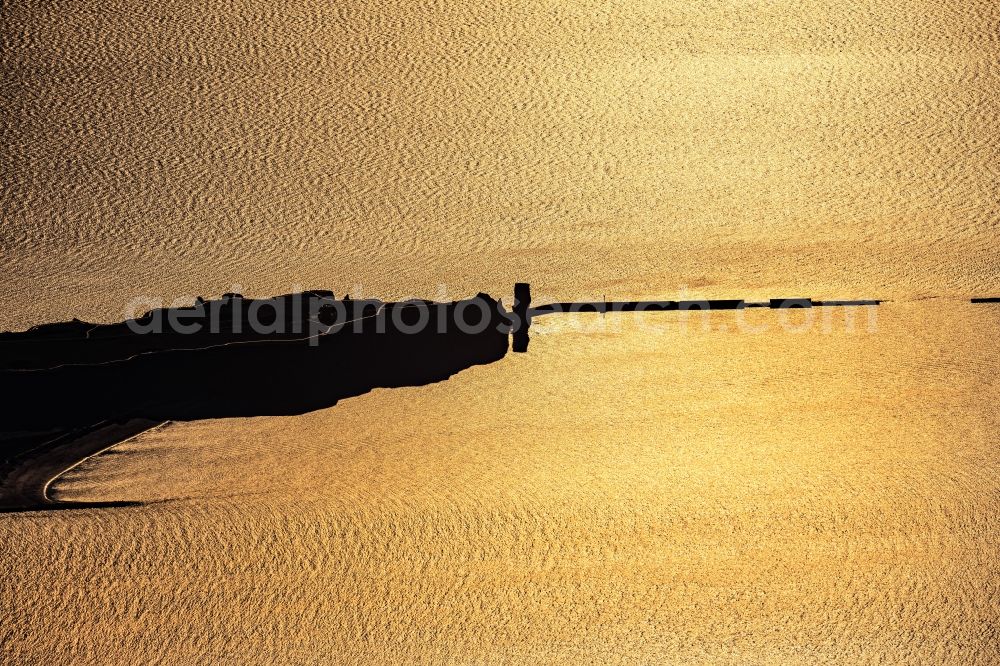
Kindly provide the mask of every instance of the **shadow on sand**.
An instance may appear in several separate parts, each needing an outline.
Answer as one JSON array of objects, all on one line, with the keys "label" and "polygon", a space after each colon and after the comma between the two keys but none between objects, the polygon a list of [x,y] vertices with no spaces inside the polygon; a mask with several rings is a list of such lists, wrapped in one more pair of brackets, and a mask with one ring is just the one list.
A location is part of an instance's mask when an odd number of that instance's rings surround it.
[{"label": "shadow on sand", "polygon": [[443,380],[463,369],[503,359],[508,350],[510,321],[501,304],[484,294],[456,303],[353,301],[334,301],[331,293],[309,292],[295,311],[289,296],[258,302],[231,296],[212,314],[211,302],[184,309],[188,333],[178,333],[175,325],[155,326],[156,320],[179,311],[154,311],[128,323],[97,326],[78,322],[40,327],[23,333],[0,334],[0,394],[6,396],[0,430],[0,509],[21,510],[64,507],[47,496],[48,481],[80,461],[163,421],[270,415],[296,415],[324,408],[379,387],[419,386]]}]

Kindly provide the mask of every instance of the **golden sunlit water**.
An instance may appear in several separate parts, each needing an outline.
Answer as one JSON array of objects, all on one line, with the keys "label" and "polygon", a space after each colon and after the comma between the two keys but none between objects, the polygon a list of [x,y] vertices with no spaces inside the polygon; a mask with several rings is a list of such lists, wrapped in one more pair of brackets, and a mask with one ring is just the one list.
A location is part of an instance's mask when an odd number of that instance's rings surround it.
[{"label": "golden sunlit water", "polygon": [[271,296],[300,285],[386,298],[509,295],[513,281],[530,281],[539,299],[802,296],[891,299],[880,307],[787,315],[767,310],[719,312],[683,323],[678,314],[546,316],[533,325],[530,350],[421,388],[381,389],[304,416],[169,423],[79,465],[53,486],[61,500],[140,500],[140,506],[0,515],[0,661],[7,663],[844,663],[996,664],[1000,639],[997,306],[972,306],[968,296],[999,295],[1000,6],[992,2],[642,1],[616,6],[593,2],[168,2],[11,2],[3,5],[0,329],[72,318],[119,321],[136,298],[185,299],[232,290]]}]

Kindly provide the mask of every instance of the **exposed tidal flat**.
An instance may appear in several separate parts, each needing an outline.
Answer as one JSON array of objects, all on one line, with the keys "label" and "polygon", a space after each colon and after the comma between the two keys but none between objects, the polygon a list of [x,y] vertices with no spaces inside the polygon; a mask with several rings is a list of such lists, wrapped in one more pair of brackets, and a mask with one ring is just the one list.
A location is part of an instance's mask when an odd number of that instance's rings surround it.
[{"label": "exposed tidal flat", "polygon": [[1000,615],[997,308],[961,301],[999,293],[1000,6],[992,2],[643,2],[381,3],[353,2],[9,2],[2,7],[0,90],[0,330],[71,318],[117,322],[136,297],[193,299],[233,290],[264,297],[302,286],[390,299],[507,292],[518,279],[532,282],[539,301],[611,298],[886,298],[874,325],[777,327],[769,311],[741,313],[765,333],[733,325],[735,313],[711,313],[709,327],[677,327],[674,314],[619,317],[547,315],[528,351],[427,386],[376,391],[303,416],[170,422],[80,465],[52,486],[56,497],[83,502],[139,502],[139,506],[0,515],[0,661],[12,663],[889,663],[996,664]]}]

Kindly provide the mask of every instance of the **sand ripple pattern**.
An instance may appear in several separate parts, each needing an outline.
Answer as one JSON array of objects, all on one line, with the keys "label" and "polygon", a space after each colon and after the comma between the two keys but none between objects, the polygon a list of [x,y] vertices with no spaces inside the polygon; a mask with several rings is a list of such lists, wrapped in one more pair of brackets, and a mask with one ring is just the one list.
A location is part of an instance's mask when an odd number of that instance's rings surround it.
[{"label": "sand ripple pattern", "polygon": [[[933,310],[922,304],[883,306],[871,335],[864,320],[849,334],[841,310],[829,332],[745,334],[732,330],[733,312],[712,312],[708,327],[636,329],[593,331],[598,315],[585,316],[535,335],[530,351],[426,387],[377,391],[301,417],[203,421],[160,428],[80,467],[56,485],[66,500],[145,500],[137,508],[0,516],[1,642],[12,663],[450,663],[997,664],[1000,588],[1000,468],[997,446],[1000,355],[995,344],[1000,312],[963,303]],[[747,312],[753,327],[774,320],[773,312]]]},{"label": "sand ripple pattern", "polygon": [[753,289],[772,294],[807,290],[818,296],[912,296],[1000,290],[998,257],[998,8],[995,2],[950,3],[916,0],[880,4],[781,0],[735,4],[718,0],[628,3],[618,8],[595,2],[420,3],[326,2],[150,3],[133,0],[63,4],[27,0],[3,5],[1,118],[4,173],[0,215],[1,326],[12,329],[66,315],[113,320],[132,296],[216,295],[238,284],[251,294],[285,293],[292,284],[343,289],[358,283],[385,297],[432,294],[441,281],[457,292],[506,291],[515,279],[530,279],[560,299],[618,288],[622,298],[699,283],[710,297]]}]

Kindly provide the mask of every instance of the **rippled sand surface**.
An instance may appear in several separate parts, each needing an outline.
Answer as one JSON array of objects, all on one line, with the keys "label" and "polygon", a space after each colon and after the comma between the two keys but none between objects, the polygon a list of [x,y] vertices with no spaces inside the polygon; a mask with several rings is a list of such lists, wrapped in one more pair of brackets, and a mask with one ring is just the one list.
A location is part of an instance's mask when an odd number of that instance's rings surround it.
[{"label": "rippled sand surface", "polygon": [[61,498],[144,500],[145,507],[0,516],[3,641],[16,661],[81,658],[194,663],[197,657],[253,663],[921,663],[996,664],[1000,599],[1000,482],[997,444],[1000,356],[995,348],[998,312],[958,303],[936,310],[919,305],[883,307],[871,333],[865,316],[848,333],[842,314],[800,333],[776,330],[773,312],[749,312],[738,331],[734,313],[714,313],[707,325],[679,326],[671,312],[648,316],[648,328],[623,315],[621,330],[601,330],[598,315],[564,321],[535,336],[530,351],[426,387],[376,392],[303,417],[208,421],[167,426],[96,458],[64,478],[57,490]]},{"label": "rippled sand surface", "polygon": [[666,312],[662,331],[639,326],[634,316],[541,320],[529,351],[424,388],[377,391],[305,417],[171,423],[74,469],[56,487],[61,498],[146,501],[134,508],[0,515],[0,661],[15,663],[917,663],[996,664],[1000,640],[997,310],[960,302],[971,295],[999,295],[1000,5],[991,2],[635,1],[619,7],[589,2],[13,2],[2,6],[0,81],[0,330],[73,317],[118,321],[137,297],[189,300],[230,290],[271,296],[299,285],[385,297],[507,295],[514,280],[529,280],[540,299],[673,296],[887,298],[872,332],[862,311],[852,334],[841,319],[800,332],[776,329],[772,312],[717,313],[685,330]]},{"label": "rippled sand surface", "polygon": [[631,2],[619,7],[593,2],[239,2],[223,3],[118,1],[61,3],[25,1],[4,3],[1,115],[3,171],[0,326],[12,328],[69,316],[117,320],[134,296],[174,297],[219,294],[237,285],[250,295],[286,293],[294,286],[360,290],[385,297],[433,296],[444,282],[452,295],[508,293],[514,280],[532,281],[538,293],[562,300],[586,296],[668,296],[684,285],[718,297],[749,294],[884,297],[1000,291],[997,251],[1000,112],[1000,6],[991,0],[952,3],[912,0],[883,3],[802,0]]}]

